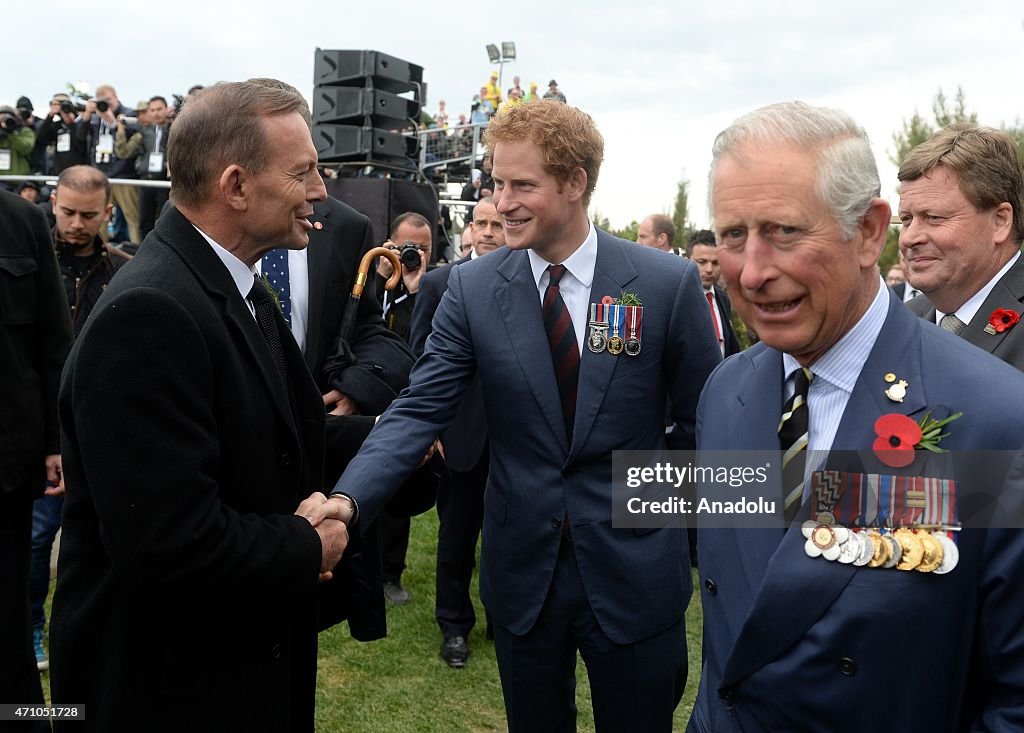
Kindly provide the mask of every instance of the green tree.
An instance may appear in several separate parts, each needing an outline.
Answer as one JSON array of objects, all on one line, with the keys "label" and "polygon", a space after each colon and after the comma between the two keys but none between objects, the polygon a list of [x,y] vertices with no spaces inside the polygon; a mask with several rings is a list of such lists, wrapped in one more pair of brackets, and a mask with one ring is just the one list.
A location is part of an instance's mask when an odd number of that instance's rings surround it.
[{"label": "green tree", "polygon": [[693,229],[688,217],[688,194],[689,180],[684,177],[679,180],[677,187],[677,191],[672,216],[676,231],[675,240],[675,246],[677,250],[684,249],[689,236]]},{"label": "green tree", "polygon": [[594,226],[605,231],[611,231],[611,227],[609,219],[601,215],[599,211],[595,209],[592,215],[592,221]]},{"label": "green tree", "polygon": [[903,129],[893,134],[895,149],[889,156],[894,165],[899,166],[913,148],[929,139],[935,131],[954,123],[964,122],[977,123],[977,113],[967,111],[966,97],[962,87],[958,86],[952,109],[941,87],[937,93],[932,104],[933,124],[921,117],[917,109],[909,120],[904,120]]},{"label": "green tree", "polygon": [[612,234],[623,239],[634,242],[637,240],[637,235],[639,224],[636,220],[632,220],[628,226],[622,229],[611,230]]}]

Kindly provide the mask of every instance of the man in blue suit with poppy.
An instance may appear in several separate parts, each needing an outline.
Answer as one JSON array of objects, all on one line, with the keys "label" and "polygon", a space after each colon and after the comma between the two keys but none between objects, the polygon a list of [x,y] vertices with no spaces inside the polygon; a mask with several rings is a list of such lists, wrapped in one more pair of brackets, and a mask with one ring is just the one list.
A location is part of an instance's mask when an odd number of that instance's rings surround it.
[{"label": "man in blue suit with poppy", "polygon": [[[598,731],[668,731],[687,676],[683,614],[691,591],[686,533],[666,528],[638,529],[612,526],[612,451],[666,448],[664,404],[671,397],[676,428],[668,440],[670,447],[693,448],[694,409],[702,384],[721,357],[708,319],[692,317],[707,310],[695,265],[612,237],[596,229],[586,214],[603,155],[603,141],[589,115],[566,105],[540,101],[511,107],[490,122],[485,140],[494,157],[495,202],[504,222],[507,247],[453,269],[409,388],[382,418],[336,487],[356,500],[362,521],[376,514],[429,445],[453,419],[465,388],[479,375],[490,443],[490,469],[484,502],[481,595],[495,623],[495,643],[510,731],[574,731],[576,651],[587,665]],[[597,311],[622,314],[602,322]],[[617,298],[619,308],[596,308]]]},{"label": "man in blue suit with poppy", "polygon": [[[715,139],[710,198],[721,267],[734,306],[763,342],[725,362],[708,380],[698,410],[698,448],[704,451],[777,451],[807,456],[792,492],[785,469],[773,472],[764,492],[776,495],[787,520],[785,529],[701,527],[699,534],[704,620],[704,667],[689,731],[707,731],[1020,730],[1024,722],[1024,627],[1018,592],[1024,580],[1024,533],[1020,532],[1024,379],[1015,369],[914,316],[883,284],[877,266],[890,218],[866,134],[845,113],[794,102],[761,108],[739,119]],[[852,493],[855,480],[897,486],[899,518],[938,516],[946,528],[964,519],[963,532],[942,532],[925,521],[912,521],[893,568],[882,547],[893,524],[888,504],[835,503],[835,517],[810,511],[824,494],[812,492],[821,455],[827,468],[844,468]],[[915,423],[955,417],[938,435],[922,436]],[[984,527],[967,523],[972,509],[987,509],[998,521]],[[940,456],[919,448],[929,439],[950,453]],[[926,479],[936,493],[913,496]],[[802,436],[788,431],[796,416],[802,420]],[[879,521],[880,532],[853,532]],[[845,524],[836,519],[853,506]]]}]

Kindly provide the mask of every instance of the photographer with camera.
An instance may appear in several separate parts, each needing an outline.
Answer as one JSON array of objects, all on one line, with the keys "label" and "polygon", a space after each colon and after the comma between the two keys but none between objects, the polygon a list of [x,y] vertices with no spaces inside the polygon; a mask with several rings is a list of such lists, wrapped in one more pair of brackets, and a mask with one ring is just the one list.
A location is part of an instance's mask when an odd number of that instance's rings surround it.
[{"label": "photographer with camera", "polygon": [[26,96],[19,97],[15,106],[16,112],[24,126],[32,130],[36,135],[36,140],[32,152],[29,157],[30,171],[33,175],[45,173],[47,164],[46,145],[39,142],[39,129],[44,121],[34,115],[34,107],[30,99]]},{"label": "photographer with camera", "polygon": [[[134,158],[136,174],[143,180],[168,181],[166,158],[170,124],[166,99],[161,96],[154,96],[146,103],[140,102],[137,111],[143,124],[142,130],[128,138],[127,127],[131,120],[122,116],[118,116],[118,126],[115,141],[115,153],[122,158]],[[169,197],[169,189],[142,187],[138,192],[140,219],[140,235],[143,240],[154,227],[156,220]]]},{"label": "photographer with camera", "polygon": [[[123,159],[117,156],[114,148],[118,116],[132,117],[132,111],[120,102],[113,87],[109,85],[99,85],[95,97],[87,102],[85,110],[76,124],[87,126],[89,133],[89,153],[90,163],[101,171],[110,179],[137,179],[133,158]],[[138,190],[133,186],[114,184],[111,190],[111,202],[117,206],[128,224],[130,238],[133,243],[141,243]],[[137,121],[126,125],[126,132],[129,137],[140,130]]]},{"label": "photographer with camera", "polygon": [[26,125],[21,115],[11,106],[5,105],[0,107],[0,175],[27,175],[31,173],[31,155],[35,144],[36,136],[34,131],[31,127]]},{"label": "photographer with camera", "polygon": [[85,108],[76,106],[67,94],[60,93],[54,95],[49,104],[48,116],[42,122],[37,131],[37,145],[54,146],[52,166],[48,165],[46,173],[59,175],[66,169],[76,165],[89,165],[87,127],[75,125],[79,113]]}]

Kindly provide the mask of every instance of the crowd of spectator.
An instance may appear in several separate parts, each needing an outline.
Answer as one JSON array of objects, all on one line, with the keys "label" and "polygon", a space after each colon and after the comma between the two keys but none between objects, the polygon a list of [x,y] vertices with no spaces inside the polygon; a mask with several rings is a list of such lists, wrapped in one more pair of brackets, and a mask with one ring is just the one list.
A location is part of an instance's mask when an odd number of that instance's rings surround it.
[{"label": "crowd of spectator", "polygon": [[[20,97],[15,106],[0,106],[0,175],[39,175],[56,176],[76,165],[91,165],[111,179],[168,180],[166,161],[170,126],[178,109],[202,86],[196,85],[183,97],[175,97],[173,106],[164,96],[155,95],[130,107],[121,101],[112,85],[100,84],[92,96],[53,94],[43,117],[37,116],[34,104],[27,96]],[[114,184],[111,188],[111,201],[114,205],[109,228],[100,233],[103,237],[140,243],[151,230],[168,196],[167,187]],[[48,207],[50,189],[32,182],[0,185],[34,202]]]}]

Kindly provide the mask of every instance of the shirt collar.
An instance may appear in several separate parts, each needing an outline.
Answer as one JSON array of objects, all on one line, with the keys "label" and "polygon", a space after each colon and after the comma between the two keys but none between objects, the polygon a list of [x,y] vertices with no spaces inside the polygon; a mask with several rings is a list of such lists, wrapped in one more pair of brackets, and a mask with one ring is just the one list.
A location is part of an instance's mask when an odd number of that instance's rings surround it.
[{"label": "shirt collar", "polygon": [[232,279],[243,298],[246,299],[254,284],[255,269],[251,268],[193,224],[194,229],[211,245],[214,252],[226,267]]},{"label": "shirt collar", "polygon": [[[834,345],[810,367],[815,379],[823,379],[846,392],[851,393],[884,324],[888,312],[889,300],[889,290],[879,275],[879,286],[875,296],[868,309],[856,324]],[[802,365],[790,354],[783,354],[783,367],[787,380]]]},{"label": "shirt collar", "polygon": [[[957,318],[966,324],[970,323],[996,285],[1022,255],[1019,251],[1003,266],[987,284],[955,311]],[[942,318],[947,314],[936,309],[936,323],[940,322]]]},{"label": "shirt collar", "polygon": [[596,229],[590,221],[588,234],[580,246],[562,263],[550,263],[531,249],[527,251],[535,283],[540,287],[541,278],[550,264],[562,264],[570,274],[589,290],[593,280],[596,265],[597,249],[597,238]]}]

